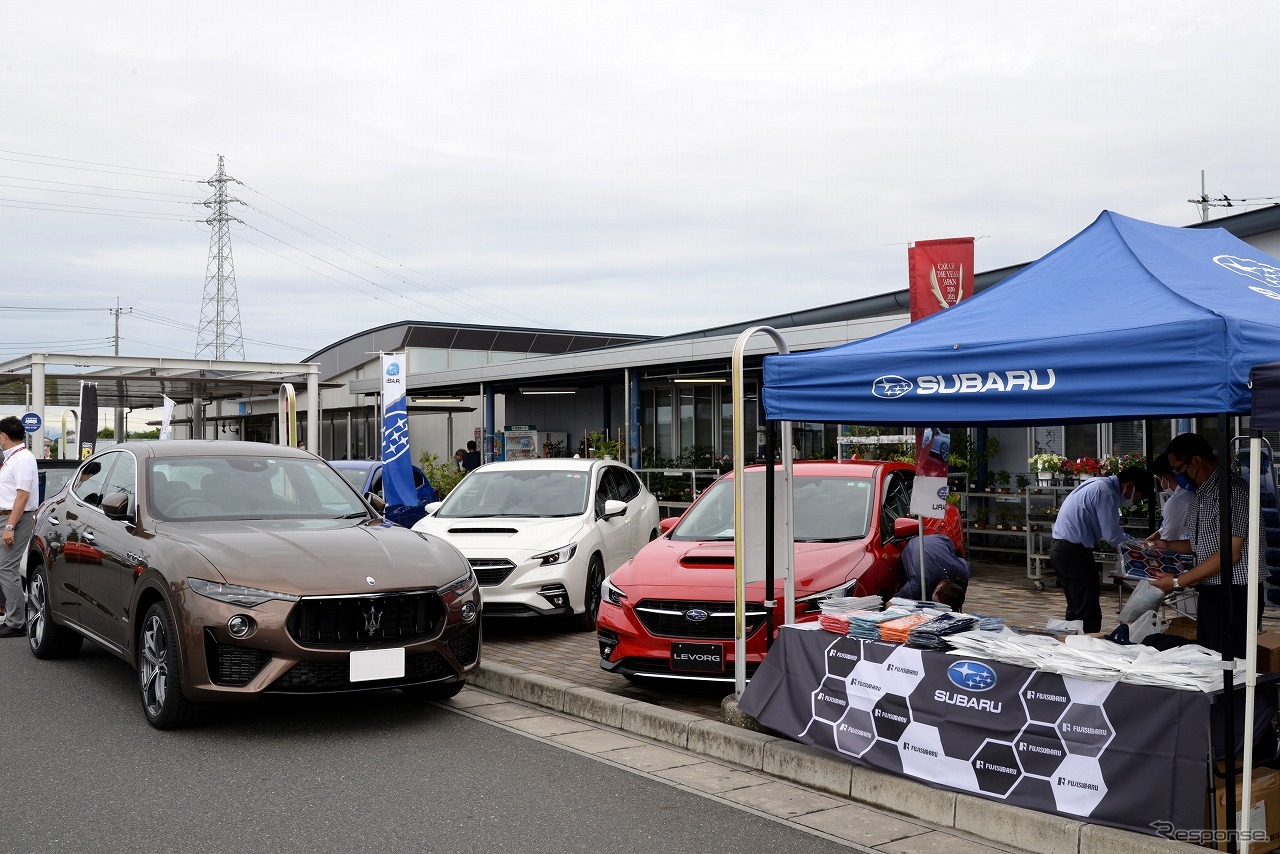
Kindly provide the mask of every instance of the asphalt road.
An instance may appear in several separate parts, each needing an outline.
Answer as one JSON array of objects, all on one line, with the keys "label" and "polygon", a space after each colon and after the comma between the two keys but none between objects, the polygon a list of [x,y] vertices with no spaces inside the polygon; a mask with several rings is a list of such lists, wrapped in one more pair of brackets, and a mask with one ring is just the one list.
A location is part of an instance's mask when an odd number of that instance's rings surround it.
[{"label": "asphalt road", "polygon": [[33,658],[22,639],[0,639],[0,755],[7,780],[0,788],[0,852],[545,852],[702,854],[755,851],[849,851],[845,847],[731,806],[439,706],[415,703],[394,692],[331,699],[313,698],[218,707],[197,728],[168,732],[154,731],[142,717],[131,668],[87,643],[79,659],[43,663]]}]

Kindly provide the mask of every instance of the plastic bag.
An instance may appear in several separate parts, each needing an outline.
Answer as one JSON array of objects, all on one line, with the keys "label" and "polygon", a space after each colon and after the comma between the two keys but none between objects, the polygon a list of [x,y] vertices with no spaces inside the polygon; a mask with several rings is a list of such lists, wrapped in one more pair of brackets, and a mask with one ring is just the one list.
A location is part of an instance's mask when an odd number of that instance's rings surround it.
[{"label": "plastic bag", "polygon": [[1136,618],[1147,611],[1155,611],[1159,606],[1165,595],[1159,588],[1151,584],[1149,580],[1144,579],[1138,581],[1120,613],[1119,618],[1121,622],[1130,623]]},{"label": "plastic bag", "polygon": [[1149,610],[1142,613],[1128,624],[1129,628],[1129,641],[1134,644],[1141,643],[1143,639],[1150,635],[1161,633],[1168,627],[1168,621],[1158,619],[1154,610]]}]

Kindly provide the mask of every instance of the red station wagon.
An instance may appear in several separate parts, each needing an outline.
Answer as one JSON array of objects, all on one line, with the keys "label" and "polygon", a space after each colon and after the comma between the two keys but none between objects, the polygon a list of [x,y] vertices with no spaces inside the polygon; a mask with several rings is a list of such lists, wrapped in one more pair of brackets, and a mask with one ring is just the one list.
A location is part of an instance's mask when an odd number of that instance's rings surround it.
[{"label": "red station wagon", "polygon": [[[597,629],[602,668],[633,680],[651,678],[731,682],[733,675],[734,600],[733,475],[728,474],[703,493],[678,521],[663,520],[664,533],[604,581]],[[893,595],[903,582],[899,559],[903,541],[894,537],[895,520],[908,515],[914,467],[905,463],[872,461],[807,461],[794,464],[793,492],[797,621],[815,620],[820,614],[818,602],[830,596]],[[749,675],[766,655],[764,583],[754,582],[746,589],[747,667]],[[961,524],[958,510],[949,504],[945,519],[926,519],[925,532],[946,534],[961,548]],[[782,579],[777,581],[777,623],[783,620]],[[764,466],[752,466],[746,472],[763,472]]]}]

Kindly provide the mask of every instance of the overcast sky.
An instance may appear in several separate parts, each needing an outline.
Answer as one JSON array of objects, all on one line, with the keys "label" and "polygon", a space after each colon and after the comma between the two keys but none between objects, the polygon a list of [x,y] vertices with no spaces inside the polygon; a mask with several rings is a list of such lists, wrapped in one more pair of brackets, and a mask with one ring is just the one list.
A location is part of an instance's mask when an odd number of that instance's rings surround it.
[{"label": "overcast sky", "polygon": [[909,240],[975,235],[978,271],[1035,259],[1081,230],[1104,209],[1173,226],[1197,221],[1201,169],[1211,196],[1280,197],[1275,171],[1274,55],[1280,4],[1269,2],[741,2],[404,2],[34,3],[0,0],[7,39],[0,60],[0,226],[2,359],[38,350],[111,353],[112,305],[122,305],[120,352],[128,355],[193,356],[209,255],[205,183],[223,154],[237,199],[232,242],[245,354],[248,359],[293,361],[374,325],[408,319],[651,334],[676,333],[902,289]]}]

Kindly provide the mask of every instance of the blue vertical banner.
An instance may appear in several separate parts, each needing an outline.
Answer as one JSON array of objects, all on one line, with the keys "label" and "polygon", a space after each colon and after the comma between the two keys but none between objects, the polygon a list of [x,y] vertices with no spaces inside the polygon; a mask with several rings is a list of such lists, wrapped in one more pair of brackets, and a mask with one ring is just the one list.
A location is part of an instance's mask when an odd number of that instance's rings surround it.
[{"label": "blue vertical banner", "polygon": [[407,417],[404,354],[384,353],[381,358],[382,366],[382,398],[383,420],[382,436],[383,486],[385,500],[387,505],[417,506],[417,497],[413,476]]}]

